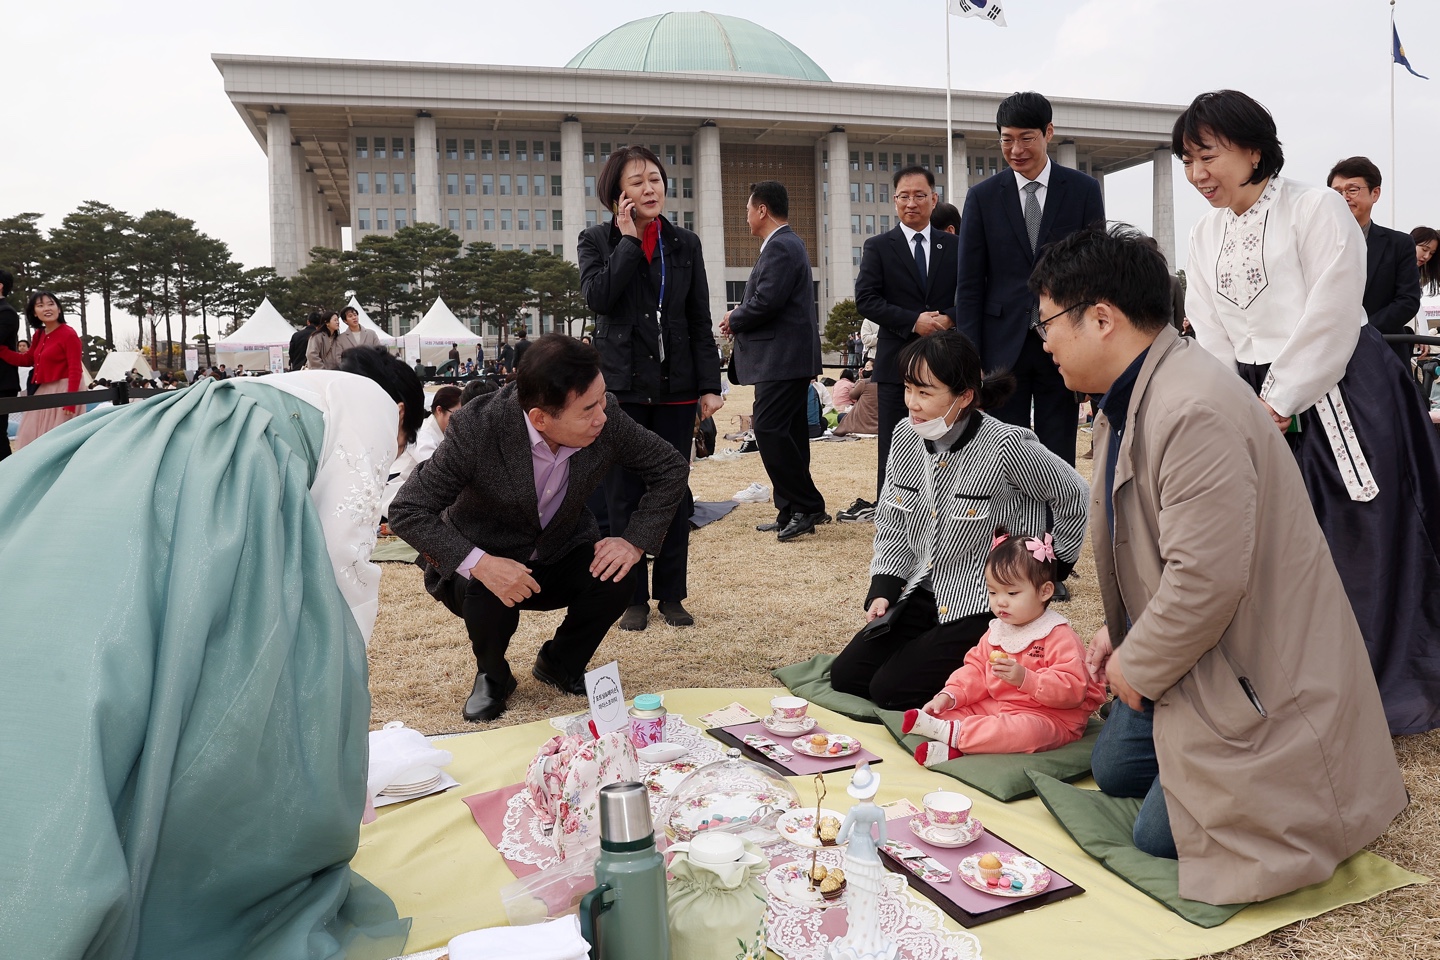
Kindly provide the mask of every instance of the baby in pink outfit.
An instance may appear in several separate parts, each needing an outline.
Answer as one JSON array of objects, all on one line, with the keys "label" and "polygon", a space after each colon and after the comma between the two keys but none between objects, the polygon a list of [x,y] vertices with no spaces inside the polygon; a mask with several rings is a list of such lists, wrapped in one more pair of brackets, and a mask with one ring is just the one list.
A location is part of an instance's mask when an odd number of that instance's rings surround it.
[{"label": "baby in pink outfit", "polygon": [[998,530],[985,570],[991,609],[996,618],[938,694],[920,710],[906,711],[902,730],[931,738],[916,749],[916,760],[927,767],[967,754],[1032,753],[1054,749],[1082,738],[1090,715],[1105,698],[1104,687],[1091,678],[1085,663],[1085,648],[1064,617],[1047,609],[1054,592],[1055,559],[1050,534],[1041,539],[1009,535],[1003,528]]}]

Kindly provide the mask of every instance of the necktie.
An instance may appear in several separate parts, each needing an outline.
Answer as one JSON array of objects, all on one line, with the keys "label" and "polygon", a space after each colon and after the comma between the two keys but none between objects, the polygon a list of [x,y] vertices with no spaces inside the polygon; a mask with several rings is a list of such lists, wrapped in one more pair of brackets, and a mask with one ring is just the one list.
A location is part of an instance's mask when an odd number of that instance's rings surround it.
[{"label": "necktie", "polygon": [[917,233],[914,238],[914,256],[920,284],[922,291],[926,289],[928,282],[928,274],[926,260],[923,246],[925,238],[923,233]]},{"label": "necktie", "polygon": [[1036,252],[1042,216],[1042,212],[1036,194],[1040,186],[1039,182],[1029,182],[1023,188],[1027,195],[1024,203],[1023,214],[1032,251]]}]

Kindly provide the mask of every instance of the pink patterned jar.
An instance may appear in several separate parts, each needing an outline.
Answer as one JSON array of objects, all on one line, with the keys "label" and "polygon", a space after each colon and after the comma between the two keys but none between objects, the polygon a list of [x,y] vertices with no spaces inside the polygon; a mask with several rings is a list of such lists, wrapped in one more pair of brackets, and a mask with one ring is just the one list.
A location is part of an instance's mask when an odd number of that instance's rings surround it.
[{"label": "pink patterned jar", "polygon": [[643,694],[635,697],[632,706],[629,710],[629,737],[633,746],[638,749],[664,741],[664,731],[667,712],[659,695],[651,694]]}]

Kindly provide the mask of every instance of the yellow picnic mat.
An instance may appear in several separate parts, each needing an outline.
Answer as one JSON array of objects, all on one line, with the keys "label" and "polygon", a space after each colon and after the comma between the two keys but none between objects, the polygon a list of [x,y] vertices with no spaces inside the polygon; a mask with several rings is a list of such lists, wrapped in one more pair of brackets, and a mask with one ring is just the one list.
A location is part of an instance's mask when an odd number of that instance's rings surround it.
[{"label": "yellow picnic mat", "polygon": [[[1070,960],[1165,960],[1221,952],[1296,921],[1427,879],[1368,852],[1349,859],[1330,881],[1244,910],[1226,923],[1208,930],[1193,926],[1109,872],[1075,845],[1037,798],[1003,804],[973,790],[974,815],[1002,837],[1085,888],[1086,894],[974,928],[985,960],[1018,960],[1043,955],[1063,956]],[[544,721],[447,739],[439,744],[456,758],[447,770],[462,786],[446,793],[380,809],[377,821],[363,828],[353,867],[392,898],[401,917],[414,917],[407,953],[442,947],[460,932],[507,923],[497,892],[514,879],[500,854],[488,842],[461,798],[520,782],[535,750],[557,731]],[[918,806],[925,792],[956,787],[955,781],[920,767],[879,725],[859,723],[812,705],[811,712],[826,730],[854,735],[885,761],[874,768],[883,776],[878,802],[907,798]],[[775,689],[688,689],[665,692],[666,708],[702,729],[698,716],[737,701],[760,714],[769,713],[769,699],[786,691]],[[802,798],[812,794],[811,777],[791,778]],[[847,782],[848,772],[828,776],[837,788]]]}]

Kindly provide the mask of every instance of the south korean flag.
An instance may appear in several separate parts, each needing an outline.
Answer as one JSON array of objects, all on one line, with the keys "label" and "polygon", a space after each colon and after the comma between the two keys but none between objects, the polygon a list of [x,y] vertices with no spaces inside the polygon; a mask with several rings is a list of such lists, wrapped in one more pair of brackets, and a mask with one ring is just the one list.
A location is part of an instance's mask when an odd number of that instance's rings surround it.
[{"label": "south korean flag", "polygon": [[949,14],[961,17],[980,17],[988,20],[1002,27],[1007,26],[1000,0],[949,0]]}]

